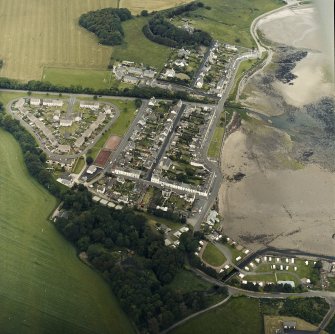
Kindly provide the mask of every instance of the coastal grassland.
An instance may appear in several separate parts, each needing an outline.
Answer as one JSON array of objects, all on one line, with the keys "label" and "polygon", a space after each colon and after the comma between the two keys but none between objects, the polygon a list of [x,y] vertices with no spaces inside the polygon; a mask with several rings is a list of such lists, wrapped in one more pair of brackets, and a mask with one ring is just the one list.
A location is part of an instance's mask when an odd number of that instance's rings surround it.
[{"label": "coastal grassland", "polygon": [[114,123],[101,137],[90,151],[90,155],[94,158],[98,155],[99,152],[103,147],[105,143],[111,135],[116,135],[122,137],[125,133],[131,124],[136,115],[136,108],[134,100],[127,100],[107,99],[103,100],[113,104],[119,108],[120,114],[118,118]]},{"label": "coastal grassland", "polygon": [[203,253],[202,258],[205,262],[215,267],[219,267],[219,266],[223,265],[226,260],[225,256],[219,251],[219,249],[212,244],[210,243],[208,243]]},{"label": "coastal grassland", "polygon": [[214,158],[219,158],[220,156],[221,146],[224,135],[224,127],[223,127],[219,125],[215,128],[215,130],[209,146],[208,152],[208,156]]},{"label": "coastal grassland", "polygon": [[125,36],[124,43],[119,46],[114,46],[112,54],[112,61],[121,60],[133,61],[137,63],[143,63],[146,65],[154,66],[159,70],[161,70],[168,59],[171,52],[171,49],[165,46],[152,42],[143,35],[142,28],[146,24],[149,18],[141,17],[124,22],[123,25]]},{"label": "coastal grassland", "polygon": [[132,328],[106,283],[93,271],[78,260],[74,248],[56,231],[54,227],[47,219],[57,203],[55,199],[29,176],[24,164],[22,154],[18,144],[9,133],[0,130],[0,151],[1,161],[0,188],[0,250],[1,254],[0,269],[0,288],[1,304],[0,327],[2,333],[100,333],[133,333]]},{"label": "coastal grassland", "polygon": [[230,98],[235,99],[237,94],[238,87],[241,80],[247,71],[251,69],[258,61],[257,59],[249,59],[246,61],[241,62],[239,66],[236,74],[234,79],[234,83],[229,95]]},{"label": "coastal grassland", "polygon": [[[253,20],[260,15],[271,10],[278,8],[284,4],[281,0],[256,0],[252,1],[246,0],[204,0],[205,7],[190,13],[189,17],[190,21],[194,27],[199,28],[210,33],[213,38],[226,43],[235,44],[247,47],[255,46],[255,42],[250,34],[250,27]],[[211,9],[205,9],[206,5]]]},{"label": "coastal grassland", "polygon": [[194,291],[203,291],[207,290],[213,286],[209,283],[197,277],[193,272],[186,270],[182,270],[175,276],[173,280],[169,285],[172,288],[176,291],[180,291],[182,293],[186,293]]},{"label": "coastal grassland", "polygon": [[173,334],[200,333],[222,334],[220,333],[252,334],[261,334],[263,331],[263,323],[262,316],[259,310],[258,300],[245,297],[232,297],[228,302],[216,308],[190,320],[170,332]]}]

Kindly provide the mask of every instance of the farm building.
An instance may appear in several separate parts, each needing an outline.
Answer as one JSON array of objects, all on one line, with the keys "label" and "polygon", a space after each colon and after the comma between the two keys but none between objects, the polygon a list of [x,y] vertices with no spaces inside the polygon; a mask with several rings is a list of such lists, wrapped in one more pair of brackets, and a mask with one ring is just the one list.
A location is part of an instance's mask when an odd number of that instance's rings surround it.
[{"label": "farm building", "polygon": [[43,102],[43,106],[56,107],[61,107],[63,106],[63,102],[62,100],[52,99],[54,100],[48,99],[44,99]]},{"label": "farm building", "polygon": [[126,75],[125,77],[124,75],[123,81],[126,83],[128,83],[136,85],[138,84],[139,80],[138,78],[132,76]]},{"label": "farm building", "polygon": [[142,76],[143,74],[143,70],[139,68],[133,67],[129,67],[128,70],[128,74],[131,74],[137,76]]},{"label": "farm building", "polygon": [[155,71],[149,70],[144,70],[143,75],[143,76],[147,78],[151,78],[151,79],[155,77],[156,73]]}]

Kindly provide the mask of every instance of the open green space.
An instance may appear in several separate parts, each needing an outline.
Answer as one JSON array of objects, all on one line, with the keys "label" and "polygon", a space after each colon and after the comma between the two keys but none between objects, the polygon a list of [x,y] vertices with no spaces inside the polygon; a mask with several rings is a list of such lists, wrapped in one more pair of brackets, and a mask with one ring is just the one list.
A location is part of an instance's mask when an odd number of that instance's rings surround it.
[{"label": "open green space", "polygon": [[173,280],[169,285],[172,288],[176,291],[180,291],[182,293],[186,293],[194,291],[205,291],[212,287],[212,284],[209,283],[197,277],[193,272],[186,270],[182,270],[177,274]]},{"label": "open green space", "polygon": [[[213,38],[222,42],[249,47],[255,46],[254,41],[250,33],[250,27],[253,20],[257,17],[264,13],[277,8],[283,5],[283,1],[279,0],[224,0],[203,0],[205,7],[189,13],[187,18],[194,27],[199,28],[210,33]],[[206,9],[207,7],[211,9]]]},{"label": "open green space", "polygon": [[104,99],[113,104],[119,108],[120,114],[118,118],[114,123],[101,137],[90,151],[89,155],[94,158],[98,155],[99,151],[103,148],[105,143],[111,135],[116,135],[122,137],[125,133],[131,124],[136,115],[136,108],[134,100],[130,100]]},{"label": "open green space", "polygon": [[117,60],[121,61],[123,60],[132,61],[155,67],[159,70],[161,70],[166,62],[171,52],[170,48],[150,41],[150,40],[145,37],[142,31],[143,26],[148,22],[148,18],[140,17],[123,23],[123,27],[125,35],[124,43],[122,45],[113,47],[112,58],[113,61]]},{"label": "open green space", "polygon": [[67,87],[73,85],[75,86],[80,85],[83,87],[98,89],[106,89],[110,88],[112,84],[111,79],[111,71],[103,70],[80,69],[56,68],[46,67],[43,73],[42,80],[49,82],[55,85],[65,86]]},{"label": "open green space", "polygon": [[216,127],[212,138],[210,143],[208,151],[208,155],[209,157],[218,158],[220,157],[222,141],[224,136],[224,127],[223,127],[219,125],[219,126]]},{"label": "open green space", "polygon": [[259,303],[257,299],[255,299],[244,297],[232,297],[228,302],[216,308],[188,321],[184,324],[171,331],[172,334],[206,333],[217,334],[227,333],[246,334],[259,334],[263,333],[263,321],[262,316],[259,310]]},{"label": "open green space", "polygon": [[18,144],[10,134],[0,130],[0,153],[2,161],[0,179],[0,250],[1,254],[0,269],[0,286],[1,306],[0,323],[1,333],[65,333],[129,333],[133,332],[129,322],[103,279],[85,265],[79,261],[73,247],[61,236],[47,219],[50,214],[57,204],[55,199],[29,176],[24,164],[22,154]]},{"label": "open green space", "polygon": [[224,264],[226,260],[225,256],[220,252],[218,248],[211,243],[208,243],[202,255],[202,259],[207,263],[215,267],[218,267]]}]

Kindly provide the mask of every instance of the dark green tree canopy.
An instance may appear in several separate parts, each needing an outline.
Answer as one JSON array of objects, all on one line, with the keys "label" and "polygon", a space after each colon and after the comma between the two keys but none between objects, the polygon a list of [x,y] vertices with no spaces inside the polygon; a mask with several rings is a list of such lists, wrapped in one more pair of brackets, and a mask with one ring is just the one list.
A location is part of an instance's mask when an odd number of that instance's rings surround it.
[{"label": "dark green tree canopy", "polygon": [[132,18],[132,16],[129,10],[125,8],[118,9],[112,8],[106,8],[99,10],[95,11],[91,11],[85,14],[81,15],[79,22],[80,25],[91,32],[92,32],[98,37],[101,44],[108,45],[118,45],[122,44],[124,34],[121,22],[128,20]]}]

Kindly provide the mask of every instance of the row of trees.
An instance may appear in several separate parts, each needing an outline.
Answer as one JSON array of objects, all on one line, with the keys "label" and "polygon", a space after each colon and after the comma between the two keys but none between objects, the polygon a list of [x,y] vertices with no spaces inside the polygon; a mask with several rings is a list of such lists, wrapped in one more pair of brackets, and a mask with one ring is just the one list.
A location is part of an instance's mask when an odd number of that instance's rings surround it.
[{"label": "row of trees", "polygon": [[32,135],[25,130],[20,124],[18,120],[13,119],[11,116],[4,113],[3,106],[0,101],[0,127],[11,133],[19,143],[23,152],[24,160],[28,170],[31,175],[51,193],[57,197],[61,197],[62,192],[62,188],[55,180],[51,173],[47,170],[45,165],[46,157],[45,153],[38,147],[36,142]]},{"label": "row of trees", "polygon": [[87,13],[80,16],[79,23],[81,26],[93,33],[98,37],[101,44],[108,45],[118,45],[122,44],[124,36],[124,32],[121,23],[132,18],[132,16],[129,10],[125,8],[118,9],[112,8],[107,8],[95,11],[91,11]]},{"label": "row of trees", "polygon": [[150,228],[145,217],[129,209],[125,209],[118,211],[93,203],[91,199],[91,195],[86,188],[80,185],[75,190],[63,196],[63,207],[69,214],[69,218],[58,218],[56,225],[63,235],[77,247],[78,251],[87,252],[89,261],[100,271],[109,282],[122,307],[135,323],[140,331],[144,333],[157,333],[161,330],[170,326],[175,322],[192,313],[204,308],[208,305],[208,291],[201,291],[184,293],[171,289],[169,284],[183,267],[186,254],[193,254],[198,246],[198,238],[189,233],[183,234],[180,239],[180,246],[176,249],[165,247],[163,236]]},{"label": "row of trees", "polygon": [[146,26],[143,27],[143,32],[146,37],[154,42],[171,47],[197,46],[201,45],[208,46],[212,43],[212,37],[208,33],[201,30],[195,29],[193,33],[191,33],[183,29],[177,27],[168,21],[168,19],[186,12],[192,11],[204,6],[202,2],[193,2],[183,6],[181,6],[171,10],[158,13],[151,18]]},{"label": "row of trees", "polygon": [[185,92],[170,91],[159,88],[151,87],[147,86],[143,87],[134,86],[133,88],[125,88],[121,90],[117,88],[103,89],[96,89],[84,87],[80,85],[72,86],[67,87],[53,84],[49,82],[39,81],[34,80],[24,83],[16,80],[3,77],[0,77],[0,88],[5,89],[23,90],[32,91],[57,92],[66,93],[98,95],[115,96],[135,97],[148,99],[154,96],[158,98],[176,99],[180,99],[188,101],[198,101]]}]

